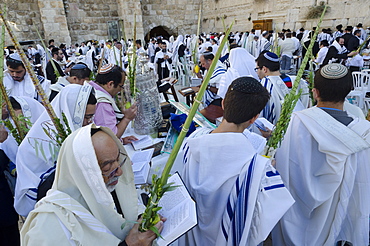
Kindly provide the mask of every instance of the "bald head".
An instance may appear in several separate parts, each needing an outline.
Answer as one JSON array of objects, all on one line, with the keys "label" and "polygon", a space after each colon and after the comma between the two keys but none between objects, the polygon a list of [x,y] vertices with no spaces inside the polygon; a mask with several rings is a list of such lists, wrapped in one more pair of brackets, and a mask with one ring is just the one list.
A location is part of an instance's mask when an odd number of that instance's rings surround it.
[{"label": "bald head", "polygon": [[119,152],[116,142],[114,141],[112,137],[103,131],[97,131],[92,137],[92,141],[93,145],[100,167],[103,168],[107,165],[116,160]]}]

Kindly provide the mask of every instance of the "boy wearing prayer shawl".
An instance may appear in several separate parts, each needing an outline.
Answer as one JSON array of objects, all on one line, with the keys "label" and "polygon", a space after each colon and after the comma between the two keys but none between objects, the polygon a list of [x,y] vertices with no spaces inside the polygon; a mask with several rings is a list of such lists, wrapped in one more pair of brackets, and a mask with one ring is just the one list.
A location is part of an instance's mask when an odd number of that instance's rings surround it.
[{"label": "boy wearing prayer shawl", "polygon": [[[280,116],[281,111],[284,98],[289,92],[289,90],[283,79],[286,80],[294,81],[295,78],[280,74],[280,65],[278,56],[274,53],[270,52],[263,52],[256,60],[256,65],[255,70],[258,76],[261,80],[261,84],[267,89],[271,96],[269,101],[266,106],[261,113],[261,116],[265,118],[273,124],[275,125]],[[301,79],[298,89],[302,89],[302,94],[294,110],[301,110],[307,108],[309,99],[308,96],[308,87],[306,83]]]},{"label": "boy wearing prayer shawl", "polygon": [[369,245],[370,173],[369,159],[370,153],[370,122],[357,118],[343,110],[343,103],[352,86],[351,74],[345,66],[334,63],[322,67],[315,75],[313,94],[317,102],[317,106],[293,114],[288,128],[281,146],[276,153],[276,167],[296,202],[283,217],[273,232],[273,241],[275,245]]},{"label": "boy wearing prayer shawl", "polygon": [[[270,97],[267,91],[256,79],[249,77],[240,77],[232,82],[222,104],[224,108],[224,118],[219,127],[214,130],[207,129],[200,129],[191,134],[183,147],[184,155],[184,168],[182,174],[185,183],[191,195],[195,200],[197,205],[198,225],[182,237],[179,241],[179,246],[206,245],[215,245],[219,246],[230,245],[257,245],[264,240],[277,222],[291,205],[293,201],[283,184],[279,175],[271,165],[269,159],[258,155],[247,136],[243,134],[244,130],[256,120]],[[274,209],[268,207],[273,203]],[[280,197],[278,202],[276,197]]]},{"label": "boy wearing prayer shawl", "polygon": [[[138,216],[138,202],[131,163],[122,144],[112,131],[105,127],[97,128],[93,125],[89,125],[74,132],[63,143],[58,159],[58,164],[52,189],[48,192],[47,196],[38,202],[35,209],[31,212],[21,230],[21,239],[22,245],[34,246],[43,245],[107,245],[111,246],[118,245],[150,245],[156,237],[153,231],[142,232],[138,231],[139,224],[135,222]],[[163,222],[161,221],[155,225],[160,232],[163,227]]]}]

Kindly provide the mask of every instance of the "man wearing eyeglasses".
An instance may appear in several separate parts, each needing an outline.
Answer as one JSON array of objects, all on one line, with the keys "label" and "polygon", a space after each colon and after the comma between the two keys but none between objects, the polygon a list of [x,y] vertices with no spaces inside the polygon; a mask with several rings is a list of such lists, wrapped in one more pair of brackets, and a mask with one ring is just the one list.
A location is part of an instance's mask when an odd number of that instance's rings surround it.
[{"label": "man wearing eyeglasses", "polygon": [[[63,61],[64,56],[63,51],[58,48],[53,48],[51,52],[53,61],[55,65],[60,76],[65,76],[64,72],[63,71],[61,68],[59,63]],[[54,68],[52,64],[52,61],[49,61],[46,66],[46,72],[47,80],[48,78],[51,82],[51,84],[55,84],[57,81],[57,76],[55,73]]]},{"label": "man wearing eyeglasses", "polygon": [[71,84],[78,84],[83,85],[84,82],[89,80],[89,78],[91,71],[87,66],[87,65],[83,63],[79,63],[74,65],[73,65],[70,71],[70,75],[68,76],[63,77],[59,77],[56,83],[50,86],[51,94],[50,92],[49,100],[52,101],[59,92],[68,85]]},{"label": "man wearing eyeglasses", "polygon": [[[53,187],[44,198],[37,203],[36,208],[29,214],[21,232],[22,245],[51,245],[55,244],[62,245],[151,245],[156,236],[153,231],[142,232],[138,231],[139,224],[135,222],[140,211],[137,201],[137,195],[133,181],[133,174],[131,164],[122,145],[111,130],[105,127],[100,128],[90,125],[78,130],[70,135],[64,142],[59,155],[57,168]],[[164,228],[161,220],[155,226],[160,231]]]},{"label": "man wearing eyeglasses", "polygon": [[[123,85],[126,77],[124,72],[121,67],[111,64],[103,65],[94,81],[89,83],[95,88],[97,101],[98,101],[94,121],[96,125],[108,127],[114,132],[119,139],[120,139],[130,122],[136,117],[137,109],[136,103],[127,109],[125,107],[119,108],[116,104],[114,98],[123,88]],[[129,136],[122,139],[124,144],[132,143],[130,142],[138,139],[133,136]]]}]

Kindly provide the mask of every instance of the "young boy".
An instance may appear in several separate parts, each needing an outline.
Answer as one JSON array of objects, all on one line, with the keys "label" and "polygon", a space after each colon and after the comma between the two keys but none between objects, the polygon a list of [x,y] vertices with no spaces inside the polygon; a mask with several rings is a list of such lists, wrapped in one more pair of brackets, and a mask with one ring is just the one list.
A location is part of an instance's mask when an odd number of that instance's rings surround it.
[{"label": "young boy", "polygon": [[[278,173],[273,172],[268,159],[258,155],[248,138],[242,132],[257,119],[261,111],[265,106],[270,97],[268,91],[255,79],[251,77],[240,77],[233,81],[229,88],[222,105],[224,110],[224,118],[219,127],[212,131],[208,129],[201,129],[193,133],[188,139],[184,146],[184,167],[182,175],[185,183],[191,195],[195,200],[197,204],[198,225],[179,240],[179,245],[256,245],[264,240],[269,232],[289,207],[281,209],[277,208],[271,209],[276,217],[273,221],[264,218],[260,220],[260,205],[256,206],[259,201],[261,185],[268,169],[275,180],[269,182],[269,186],[274,185],[264,192],[273,192],[277,190],[282,190],[290,197],[280,179]],[[266,223],[266,226],[255,226],[256,218],[260,221],[259,225]],[[270,211],[263,211],[265,217]]]}]

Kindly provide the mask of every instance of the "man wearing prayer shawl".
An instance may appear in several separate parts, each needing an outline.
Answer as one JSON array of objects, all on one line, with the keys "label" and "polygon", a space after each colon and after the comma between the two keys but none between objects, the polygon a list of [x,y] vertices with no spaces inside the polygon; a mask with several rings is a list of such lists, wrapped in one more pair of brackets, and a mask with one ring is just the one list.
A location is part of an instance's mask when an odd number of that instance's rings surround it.
[{"label": "man wearing prayer shawl", "polygon": [[[222,98],[217,95],[218,90],[222,77],[226,71],[226,67],[222,62],[218,60],[215,68],[211,76],[208,87],[203,97],[203,107],[205,108],[200,111],[206,118],[213,122],[215,121],[215,119],[222,116],[222,111],[221,102]],[[207,70],[209,69],[214,58],[214,55],[211,53],[203,53],[200,58],[200,62],[203,68]],[[198,78],[203,78],[201,74],[197,73]]]},{"label": "man wearing prayer shawl", "polygon": [[[129,123],[135,118],[137,110],[136,104],[133,104],[130,108],[126,109],[124,106],[119,109],[115,102],[114,97],[122,90],[125,79],[125,74],[121,67],[112,64],[103,65],[96,77],[95,82],[89,82],[90,85],[95,88],[96,92],[96,98],[98,102],[97,104],[95,117],[94,122],[96,125],[108,127],[115,133],[118,138],[121,138]],[[138,140],[133,136],[129,136],[124,138],[123,139],[123,143],[127,144],[134,140]]]},{"label": "man wearing prayer shawl", "polygon": [[[280,73],[280,65],[278,56],[274,53],[270,52],[263,52],[256,60],[256,65],[257,65],[255,69],[258,75],[261,80],[261,84],[268,90],[271,95],[270,99],[266,106],[261,113],[261,116],[265,118],[269,121],[275,125],[280,116],[281,111],[284,98],[289,92],[289,90],[282,78],[289,79],[293,82],[293,75],[291,78],[285,75],[285,76]],[[305,109],[308,105],[309,100],[308,95],[308,88],[306,83],[301,79],[298,89],[302,89],[302,94],[299,101],[297,103],[295,110],[300,110]]]},{"label": "man wearing prayer shawl", "polygon": [[[6,61],[7,69],[4,74],[3,83],[6,89],[9,96],[25,96],[36,99],[41,102],[41,98],[39,96],[37,92],[30,76],[27,72],[24,66],[18,53],[13,53],[8,56]],[[38,75],[36,76],[40,83],[46,95],[50,94],[49,89],[51,82],[43,77]]]},{"label": "man wearing prayer shawl", "polygon": [[370,153],[370,122],[357,118],[343,110],[343,103],[352,86],[351,75],[347,68],[342,65],[334,63],[322,67],[315,75],[313,94],[318,103],[316,107],[293,113],[292,118],[281,146],[276,153],[276,167],[286,185],[296,202],[283,217],[273,232],[273,241],[275,245],[368,245],[369,241],[370,175],[369,157]]},{"label": "man wearing prayer shawl", "polygon": [[[46,111],[45,111],[34,124],[20,145],[16,156],[17,180],[15,191],[15,201],[14,205],[18,213],[23,216],[27,216],[29,212],[33,209],[37,199],[40,195],[39,190],[40,185],[55,171],[57,156],[59,152],[59,146],[56,142],[55,127]],[[68,85],[56,96],[51,104],[58,118],[62,120],[62,111],[67,119],[69,126],[72,132],[83,126],[91,123],[95,112],[95,108],[96,100],[94,95],[93,88],[89,85]],[[65,126],[67,123],[61,123]]]},{"label": "man wearing prayer shawl", "polygon": [[197,205],[198,225],[184,235],[179,241],[179,246],[206,245],[215,245],[219,246],[230,245],[257,245],[265,239],[274,226],[286,211],[293,203],[291,196],[284,186],[279,175],[271,165],[268,159],[257,154],[252,144],[243,131],[258,118],[259,112],[263,109],[269,98],[268,92],[256,79],[249,77],[240,77],[231,84],[223,102],[224,110],[224,118],[219,127],[212,131],[208,129],[200,129],[190,135],[183,147],[184,154],[183,158],[184,168],[182,174],[184,182]]},{"label": "man wearing prayer shawl", "polygon": [[[139,214],[137,194],[133,180],[134,178],[131,163],[123,146],[115,135],[110,129],[105,127],[97,128],[93,125],[89,125],[74,132],[64,141],[59,155],[55,178],[52,188],[45,197],[36,204],[36,208],[30,213],[21,231],[21,237],[22,245],[34,246],[45,245],[149,245],[156,237],[153,231],[138,232],[138,223],[134,224]],[[163,222],[159,221],[156,226],[160,232],[163,227]]]},{"label": "man wearing prayer shawl", "polygon": [[230,50],[230,54],[229,59],[230,63],[230,67],[223,76],[220,82],[219,91],[218,89],[217,95],[224,98],[229,86],[236,78],[240,77],[249,76],[258,79],[258,75],[254,69],[255,67],[255,59],[247,50],[243,48],[238,47]]}]

